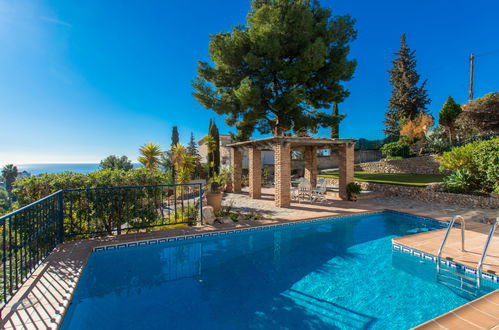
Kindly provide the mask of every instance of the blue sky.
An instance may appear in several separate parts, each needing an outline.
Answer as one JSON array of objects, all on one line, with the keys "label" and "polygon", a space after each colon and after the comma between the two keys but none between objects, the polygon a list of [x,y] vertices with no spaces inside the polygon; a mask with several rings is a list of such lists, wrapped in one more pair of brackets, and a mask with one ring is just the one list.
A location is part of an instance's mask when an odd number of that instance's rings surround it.
[{"label": "blue sky", "polygon": [[[140,1],[102,0],[70,1],[65,0],[37,1],[18,0],[14,1],[0,0],[0,119],[0,163],[81,162],[96,162],[110,154],[126,155],[135,161],[138,147],[149,140],[168,147],[172,125],[179,126],[182,142],[187,142],[192,131],[198,139],[206,132],[209,118],[216,115],[197,104],[193,97],[190,83],[196,74],[197,59],[206,60],[209,34],[230,30],[231,26],[243,23],[250,4],[245,0]],[[477,97],[499,89],[499,52],[499,27],[497,23],[498,1],[431,0],[411,1],[322,0],[323,6],[332,6],[334,14],[349,14],[357,19],[358,38],[352,45],[351,57],[358,59],[358,66],[354,79],[346,84],[352,95],[339,107],[348,117],[341,123],[341,138],[382,138],[383,118],[390,92],[387,71],[394,53],[398,48],[400,34],[406,31],[409,45],[416,50],[419,73],[428,80],[429,94],[433,101],[429,109],[436,114],[449,94],[462,104],[467,98],[469,53],[493,53],[476,59],[475,93]],[[230,129],[223,124],[223,118],[216,118],[222,134]]]}]

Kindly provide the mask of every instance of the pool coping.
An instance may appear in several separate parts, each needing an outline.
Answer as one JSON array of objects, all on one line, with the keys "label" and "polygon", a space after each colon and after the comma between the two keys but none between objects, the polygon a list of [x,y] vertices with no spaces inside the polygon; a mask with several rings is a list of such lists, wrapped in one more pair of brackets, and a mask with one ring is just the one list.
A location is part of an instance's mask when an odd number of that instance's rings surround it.
[{"label": "pool coping", "polygon": [[[103,237],[66,242],[58,245],[35,271],[7,305],[0,309],[0,316],[6,315],[11,317],[0,320],[0,326],[6,326],[6,328],[25,328],[29,325],[33,325],[37,328],[59,328],[69,307],[91,253],[106,250],[119,249],[150,244],[193,239],[201,237],[218,236],[241,232],[268,230],[277,227],[294,225],[366,215],[388,212],[397,213],[422,219],[426,221],[431,220],[444,224],[449,220],[425,214],[414,213],[388,208],[378,209],[378,210],[354,212],[342,215],[331,215],[320,217],[313,216],[290,220],[286,223],[284,219],[275,219],[282,222],[268,224],[264,223],[256,223],[238,228],[230,228],[202,227],[198,233],[187,233],[175,234],[173,229],[143,233],[158,237],[147,239],[135,239],[140,234],[128,234],[119,236]],[[51,293],[41,294],[53,310],[47,311],[42,303],[31,305],[30,296],[40,278],[51,271],[60,272],[58,268],[62,264],[68,274],[66,282],[62,281],[66,286],[57,298]],[[71,261],[71,253],[82,259],[79,265],[65,265],[63,261],[57,259],[56,257],[66,253],[64,261]],[[37,305],[41,305],[44,313],[34,313]],[[29,310],[21,315],[17,315],[20,310]],[[16,320],[11,320],[13,315],[17,316]],[[27,307],[23,304],[28,300]]]},{"label": "pool coping", "polygon": [[199,238],[208,237],[222,236],[235,233],[257,231],[269,230],[273,228],[280,227],[294,226],[306,223],[324,222],[325,221],[359,216],[386,213],[394,213],[403,214],[404,216],[413,217],[424,220],[426,222],[434,222],[442,226],[446,225],[445,221],[423,216],[387,209],[385,210],[364,212],[354,213],[346,215],[328,216],[317,218],[299,220],[282,223],[271,224],[241,228],[219,230],[202,233],[171,236],[163,238],[147,239],[127,242],[102,245],[93,248],[92,252],[115,250],[133,247],[177,241],[181,241]]}]

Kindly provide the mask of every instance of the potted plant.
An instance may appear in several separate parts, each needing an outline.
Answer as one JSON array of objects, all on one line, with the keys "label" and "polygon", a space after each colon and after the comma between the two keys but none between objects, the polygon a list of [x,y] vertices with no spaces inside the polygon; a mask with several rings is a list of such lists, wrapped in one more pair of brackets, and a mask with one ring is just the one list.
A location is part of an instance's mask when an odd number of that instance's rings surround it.
[{"label": "potted plant", "polygon": [[217,213],[221,208],[223,192],[221,190],[222,182],[220,182],[221,180],[221,176],[216,174],[215,174],[209,182],[209,191],[206,195],[208,205],[212,206],[215,213]]},{"label": "potted plant", "polygon": [[346,187],[348,198],[351,201],[356,201],[358,196],[362,190],[360,184],[356,182],[350,182]]}]

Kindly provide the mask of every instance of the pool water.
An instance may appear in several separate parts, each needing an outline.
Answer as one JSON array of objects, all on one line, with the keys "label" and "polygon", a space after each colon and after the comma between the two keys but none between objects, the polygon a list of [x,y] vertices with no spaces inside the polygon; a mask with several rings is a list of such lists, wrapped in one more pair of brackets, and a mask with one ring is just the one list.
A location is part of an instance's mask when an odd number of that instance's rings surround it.
[{"label": "pool water", "polygon": [[92,253],[63,322],[62,329],[335,329],[408,329],[468,302],[472,298],[436,282],[435,263],[392,251],[391,238],[439,228],[435,223],[391,212],[374,214],[270,228],[262,231],[241,232],[222,236],[200,238]]}]

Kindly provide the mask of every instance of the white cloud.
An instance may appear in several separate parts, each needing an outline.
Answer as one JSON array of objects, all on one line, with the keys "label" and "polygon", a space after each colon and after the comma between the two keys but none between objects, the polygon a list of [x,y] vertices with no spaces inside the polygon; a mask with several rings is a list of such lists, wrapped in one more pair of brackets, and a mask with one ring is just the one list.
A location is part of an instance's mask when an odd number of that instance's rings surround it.
[{"label": "white cloud", "polygon": [[53,18],[42,16],[39,18],[43,21],[51,23],[68,27],[72,27],[72,24],[69,23],[64,21]]}]

